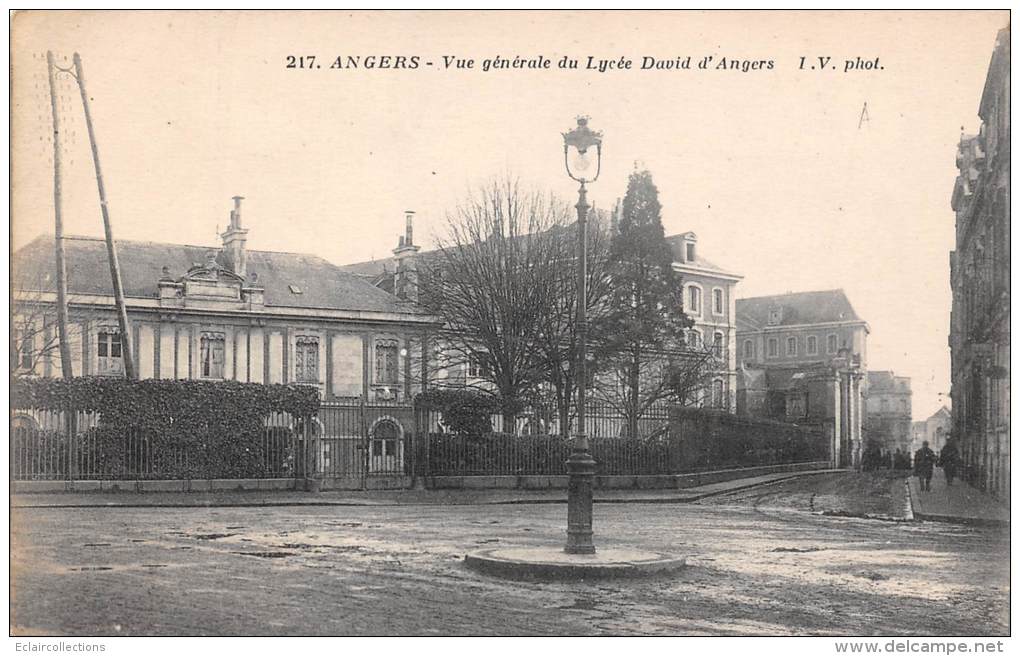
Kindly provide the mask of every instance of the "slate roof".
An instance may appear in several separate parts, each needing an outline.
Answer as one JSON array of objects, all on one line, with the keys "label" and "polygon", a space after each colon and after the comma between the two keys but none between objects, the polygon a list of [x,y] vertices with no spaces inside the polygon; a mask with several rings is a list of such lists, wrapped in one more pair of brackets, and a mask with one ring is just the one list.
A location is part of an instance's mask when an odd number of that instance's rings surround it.
[{"label": "slate roof", "polygon": [[[401,313],[417,313],[413,306],[374,286],[360,277],[344,271],[321,257],[308,254],[247,250],[247,271],[258,273],[258,285],[264,288],[265,306]],[[181,278],[193,265],[206,263],[211,250],[219,253],[218,262],[225,263],[219,247],[169,244],[153,242],[117,240],[117,248],[125,296],[136,298],[157,298],[162,267],[167,266],[173,279]],[[67,237],[65,243],[69,294],[113,295],[104,240],[90,237]],[[40,236],[14,253],[12,265],[14,273],[12,284],[17,289],[55,292],[54,241],[52,236]],[[300,295],[291,291],[291,284],[301,289]]]},{"label": "slate roof", "polygon": [[780,326],[861,320],[853,308],[843,289],[793,293],[740,299],[736,299],[736,313],[738,321],[761,327],[768,326],[769,310],[777,306],[782,308]]}]

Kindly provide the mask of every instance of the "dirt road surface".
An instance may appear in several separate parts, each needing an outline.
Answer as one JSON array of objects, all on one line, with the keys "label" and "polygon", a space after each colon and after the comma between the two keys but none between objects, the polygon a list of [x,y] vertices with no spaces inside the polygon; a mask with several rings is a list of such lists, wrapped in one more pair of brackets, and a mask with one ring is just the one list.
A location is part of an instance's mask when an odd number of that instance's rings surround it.
[{"label": "dirt road surface", "polygon": [[467,570],[461,561],[467,551],[493,546],[561,544],[566,505],[343,507],[13,509],[11,623],[16,634],[185,635],[1002,635],[1008,633],[1008,531],[922,522],[909,523],[841,516],[866,509],[877,516],[896,510],[895,482],[866,481],[842,474],[806,478],[692,504],[597,504],[596,544],[638,547],[688,555],[690,567],[669,578],[602,582],[531,583],[499,580]]}]

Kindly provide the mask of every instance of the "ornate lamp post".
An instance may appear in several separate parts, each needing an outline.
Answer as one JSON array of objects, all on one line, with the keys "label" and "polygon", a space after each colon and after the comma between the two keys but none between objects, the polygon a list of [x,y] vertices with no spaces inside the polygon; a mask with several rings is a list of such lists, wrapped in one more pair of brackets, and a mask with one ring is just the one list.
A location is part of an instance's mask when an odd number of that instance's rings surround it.
[{"label": "ornate lamp post", "polygon": [[579,199],[577,204],[578,232],[576,324],[577,351],[575,363],[577,386],[577,424],[571,452],[566,463],[569,477],[568,492],[568,517],[567,540],[564,551],[569,554],[595,554],[592,536],[593,490],[595,462],[590,453],[590,447],[586,431],[586,394],[587,374],[586,370],[587,344],[587,254],[586,223],[589,206],[586,199],[586,184],[596,181],[600,173],[602,136],[601,132],[592,131],[588,126],[588,116],[577,117],[577,127],[563,134],[565,166],[568,176],[579,183]]}]

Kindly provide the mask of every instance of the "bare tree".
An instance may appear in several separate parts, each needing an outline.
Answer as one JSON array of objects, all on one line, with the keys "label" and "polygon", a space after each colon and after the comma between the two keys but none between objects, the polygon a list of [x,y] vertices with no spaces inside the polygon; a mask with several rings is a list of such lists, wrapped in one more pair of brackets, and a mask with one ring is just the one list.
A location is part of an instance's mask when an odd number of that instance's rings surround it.
[{"label": "bare tree", "polygon": [[[19,378],[43,375],[48,364],[54,370],[64,371],[63,363],[64,357],[56,319],[56,310],[52,303],[44,299],[39,291],[16,291],[12,295],[10,345],[10,373],[13,378]],[[68,371],[71,365],[71,356],[70,343],[82,335],[81,324],[69,323],[66,330],[67,343],[66,352]]]},{"label": "bare tree", "polygon": [[564,226],[568,208],[552,198],[520,187],[516,180],[504,179],[490,182],[468,196],[447,218],[446,234],[438,238],[438,249],[419,264],[419,301],[425,309],[442,320],[445,330],[436,340],[447,367],[472,365],[484,383],[477,386],[481,391],[498,395],[503,403],[504,428],[513,426],[515,416],[549,372],[541,348],[543,317],[556,311],[555,296],[563,288],[563,253],[556,232]]},{"label": "bare tree", "polygon": [[[550,232],[549,237],[556,241],[551,246],[557,250],[556,262],[560,264],[550,277],[555,285],[548,311],[536,318],[540,325],[538,346],[547,381],[555,398],[555,408],[560,432],[564,435],[569,433],[574,415],[572,411],[577,387],[577,359],[578,349],[576,313],[577,287],[576,267],[577,257],[577,224],[572,224]],[[612,303],[613,283],[609,257],[611,236],[605,217],[594,211],[586,233],[588,253],[587,284],[587,302],[589,324],[588,339],[589,346],[598,344],[603,346],[588,352],[606,354],[605,341],[597,329],[605,324],[609,314],[616,311]],[[606,367],[607,359],[599,358],[587,364],[588,384]]]},{"label": "bare tree", "polygon": [[710,390],[721,366],[721,360],[714,348],[698,344],[666,350],[641,349],[635,357],[635,350],[622,352],[612,360],[612,368],[595,377],[593,397],[623,416],[627,437],[642,437],[641,420],[654,406],[665,403],[683,406],[699,405]]}]

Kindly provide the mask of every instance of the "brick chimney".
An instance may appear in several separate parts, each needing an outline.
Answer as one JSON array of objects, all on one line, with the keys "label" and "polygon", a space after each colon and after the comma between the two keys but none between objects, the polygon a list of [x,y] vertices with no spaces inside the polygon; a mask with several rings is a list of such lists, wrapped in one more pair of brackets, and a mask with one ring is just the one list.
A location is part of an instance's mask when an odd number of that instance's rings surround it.
[{"label": "brick chimney", "polygon": [[405,213],[405,234],[399,237],[398,246],[392,251],[396,267],[394,281],[394,294],[403,299],[417,301],[417,254],[420,250],[419,246],[415,245],[413,239],[413,227],[414,211],[408,209]]},{"label": "brick chimney", "polygon": [[246,277],[246,249],[245,249],[247,230],[242,228],[241,211],[241,202],[244,198],[240,196],[233,196],[234,206],[230,213],[230,222],[226,231],[221,234],[223,248],[228,268],[241,277]]}]

